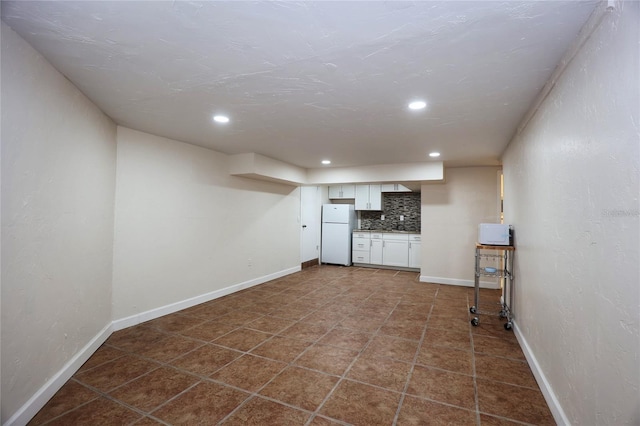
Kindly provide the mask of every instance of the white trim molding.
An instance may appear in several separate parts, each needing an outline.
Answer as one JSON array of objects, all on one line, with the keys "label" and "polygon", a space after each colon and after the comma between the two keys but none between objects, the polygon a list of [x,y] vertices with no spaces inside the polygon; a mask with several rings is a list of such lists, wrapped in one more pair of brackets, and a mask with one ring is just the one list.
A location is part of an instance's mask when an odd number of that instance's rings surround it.
[{"label": "white trim molding", "polygon": [[562,426],[569,425],[571,424],[560,404],[558,399],[530,347],[522,333],[516,321],[513,321],[513,327],[514,333],[522,349],[526,359],[538,384],[557,425]]},{"label": "white trim molding", "polygon": [[237,284],[192,298],[157,308],[129,317],[113,321],[107,325],[49,380],[15,413],[2,426],[19,426],[26,425],[80,368],[110,336],[113,332],[153,319],[166,315],[245,289],[288,275],[300,271],[302,267],[296,266]]},{"label": "white trim molding", "polygon": [[129,327],[166,315],[203,303],[270,281],[299,271],[301,270],[301,266],[300,265],[263,276],[207,293],[167,305],[156,308],[127,317],[112,321],[113,331],[117,331]]},{"label": "white trim molding", "polygon": [[4,423],[4,426],[25,425],[33,418],[62,387],[110,336],[112,332],[112,325],[110,322],[77,353],[50,379],[19,409]]},{"label": "white trim molding", "polygon": [[[449,278],[428,276],[420,275],[420,282],[426,282],[431,283],[453,285],[457,286],[474,287],[474,281],[472,280]],[[499,289],[500,285],[498,282],[480,281],[480,288],[495,289]]]}]

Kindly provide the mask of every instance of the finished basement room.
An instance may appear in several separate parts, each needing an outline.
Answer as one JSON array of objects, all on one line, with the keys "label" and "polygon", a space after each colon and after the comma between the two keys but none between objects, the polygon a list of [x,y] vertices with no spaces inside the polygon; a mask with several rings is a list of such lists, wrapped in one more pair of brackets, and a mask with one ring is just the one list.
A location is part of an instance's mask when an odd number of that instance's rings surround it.
[{"label": "finished basement room", "polygon": [[0,424],[5,425],[478,425],[639,425],[640,411],[640,3],[631,0],[477,1],[31,1],[1,0],[1,131]]}]

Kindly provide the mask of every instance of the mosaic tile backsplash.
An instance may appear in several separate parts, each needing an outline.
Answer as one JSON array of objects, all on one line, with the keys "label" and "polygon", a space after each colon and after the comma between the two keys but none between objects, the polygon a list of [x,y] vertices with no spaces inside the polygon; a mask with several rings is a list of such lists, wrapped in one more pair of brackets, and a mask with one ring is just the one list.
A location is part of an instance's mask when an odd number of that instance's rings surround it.
[{"label": "mosaic tile backsplash", "polygon": [[[383,211],[360,211],[361,229],[392,230],[399,230],[415,232],[420,232],[421,228],[421,197],[420,193],[383,193]],[[385,221],[380,220],[381,214],[385,214]],[[404,221],[400,221],[399,216],[404,214]]]}]

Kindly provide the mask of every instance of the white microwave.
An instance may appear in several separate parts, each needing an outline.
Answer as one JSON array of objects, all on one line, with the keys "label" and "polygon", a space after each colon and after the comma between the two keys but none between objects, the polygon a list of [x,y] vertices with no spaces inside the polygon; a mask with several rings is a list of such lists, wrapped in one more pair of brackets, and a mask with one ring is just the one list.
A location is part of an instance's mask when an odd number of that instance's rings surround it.
[{"label": "white microwave", "polygon": [[478,243],[485,245],[512,245],[511,240],[510,225],[506,224],[482,223],[478,227]]}]

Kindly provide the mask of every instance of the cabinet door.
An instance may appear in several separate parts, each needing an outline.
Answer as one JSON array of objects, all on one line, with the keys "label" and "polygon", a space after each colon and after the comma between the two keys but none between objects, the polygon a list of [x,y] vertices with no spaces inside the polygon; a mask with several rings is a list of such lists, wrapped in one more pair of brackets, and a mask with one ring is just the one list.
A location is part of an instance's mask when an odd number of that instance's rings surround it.
[{"label": "cabinet door", "polygon": [[409,243],[409,267],[414,268],[421,268],[421,242],[411,241]]},{"label": "cabinet door", "polygon": [[382,200],[381,185],[370,185],[369,198],[369,210],[382,210]]},{"label": "cabinet door", "polygon": [[332,199],[337,199],[341,198],[341,186],[339,185],[335,185],[333,186],[329,186],[329,198]]},{"label": "cabinet door", "polygon": [[369,210],[368,205],[369,207],[369,185],[355,185],[355,210]]},{"label": "cabinet door", "polygon": [[356,185],[355,204],[355,210],[382,210],[382,200],[381,185],[377,184],[378,185]]},{"label": "cabinet door", "polygon": [[355,197],[356,192],[355,185],[351,184],[345,184],[347,185],[342,185],[342,198],[350,199],[354,199]]},{"label": "cabinet door", "polygon": [[371,239],[370,259],[370,263],[372,264],[383,265],[383,243],[382,239]]},{"label": "cabinet door", "polygon": [[355,185],[351,184],[352,185],[333,185],[329,186],[329,199],[351,199],[355,198]]},{"label": "cabinet door", "polygon": [[411,190],[403,185],[399,184],[383,184],[382,187],[382,192],[412,192]]},{"label": "cabinet door", "polygon": [[391,266],[408,267],[408,241],[384,240],[383,249],[383,265],[387,266]]}]

